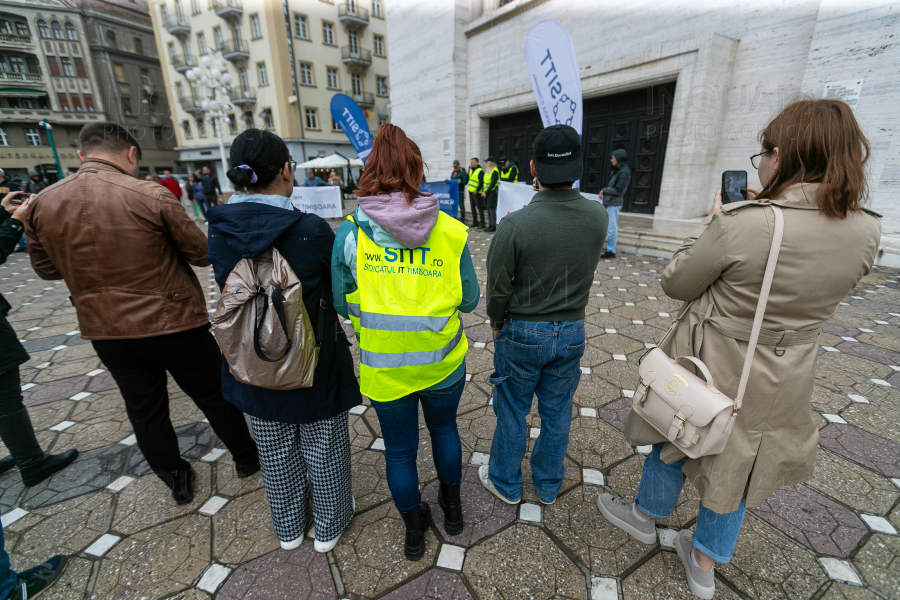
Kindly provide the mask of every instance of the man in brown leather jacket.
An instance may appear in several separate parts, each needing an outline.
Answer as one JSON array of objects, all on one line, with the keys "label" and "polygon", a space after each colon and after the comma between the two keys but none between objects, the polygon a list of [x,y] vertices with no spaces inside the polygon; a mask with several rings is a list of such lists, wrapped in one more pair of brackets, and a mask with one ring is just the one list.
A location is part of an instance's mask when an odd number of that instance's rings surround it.
[{"label": "man in brown leather jacket", "polygon": [[150,467],[172,490],[176,503],[183,504],[193,501],[194,471],[180,455],[177,438],[169,417],[167,370],[205,415],[216,434],[232,453],[239,478],[259,471],[257,452],[242,413],[221,396],[221,353],[210,331],[203,289],[190,266],[207,267],[207,239],[167,188],[137,178],[141,149],[137,140],[123,127],[114,123],[87,124],[79,135],[81,167],[76,174],[45,189],[31,207],[25,231],[35,272],[44,280],[64,279],[71,293],[70,300],[76,309],[82,337],[92,341],[93,347],[118,384],[140,448]]}]

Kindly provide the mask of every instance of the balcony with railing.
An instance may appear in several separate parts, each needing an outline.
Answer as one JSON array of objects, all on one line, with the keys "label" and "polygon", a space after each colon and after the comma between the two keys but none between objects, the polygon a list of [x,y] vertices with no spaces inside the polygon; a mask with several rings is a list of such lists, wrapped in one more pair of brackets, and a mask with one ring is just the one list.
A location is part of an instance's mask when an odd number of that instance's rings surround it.
[{"label": "balcony with railing", "polygon": [[257,100],[257,92],[256,88],[249,87],[247,88],[236,87],[231,89],[228,95],[229,99],[233,105],[250,108],[256,104]]},{"label": "balcony with railing", "polygon": [[355,93],[351,91],[346,91],[345,94],[350,97],[362,108],[372,108],[375,104],[375,99],[374,94],[369,92]]},{"label": "balcony with railing", "polygon": [[164,19],[164,26],[169,34],[177,36],[186,36],[190,34],[191,28],[189,19],[183,15],[167,15]]},{"label": "balcony with railing", "polygon": [[175,56],[171,56],[171,64],[178,73],[183,74],[197,65],[197,61],[191,56],[173,55]]},{"label": "balcony with railing", "polygon": [[35,73],[30,73],[12,72],[0,71],[0,83],[26,83],[33,86],[38,85],[41,87],[45,87],[42,75]]},{"label": "balcony with railing", "polygon": [[0,33],[0,44],[5,49],[24,49],[32,47],[32,35],[21,35],[10,33]]},{"label": "balcony with railing", "polygon": [[223,58],[232,62],[243,61],[247,60],[250,55],[249,44],[242,40],[229,40],[224,42],[224,44],[221,50]]},{"label": "balcony with railing", "polygon": [[192,114],[196,114],[203,111],[200,101],[192,98],[180,98],[179,103],[182,109],[187,113]]},{"label": "balcony with railing", "polygon": [[342,54],[342,60],[345,64],[366,67],[370,66],[372,62],[372,54],[370,50],[359,48],[354,48],[350,46],[344,46],[341,48]]},{"label": "balcony with railing", "polygon": [[238,18],[242,15],[243,11],[242,2],[239,0],[210,0],[210,7],[214,10],[216,15],[225,19]]},{"label": "balcony with railing", "polygon": [[338,12],[339,20],[342,24],[354,26],[359,28],[363,28],[367,26],[369,22],[369,11],[358,6],[356,2],[348,2],[341,3],[338,7]]}]

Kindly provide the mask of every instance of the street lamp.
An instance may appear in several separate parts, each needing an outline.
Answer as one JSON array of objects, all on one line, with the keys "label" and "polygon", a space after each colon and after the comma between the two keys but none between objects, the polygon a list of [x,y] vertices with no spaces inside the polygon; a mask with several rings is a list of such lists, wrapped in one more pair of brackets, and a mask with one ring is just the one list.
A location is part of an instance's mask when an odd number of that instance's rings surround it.
[{"label": "street lamp", "polygon": [[[213,124],[218,142],[223,170],[223,176],[228,170],[223,139],[226,111],[231,112],[233,108],[227,100],[227,95],[230,91],[232,77],[226,70],[228,65],[221,59],[214,60],[211,56],[203,56],[200,61],[204,69],[198,66],[188,70],[185,74],[188,80],[204,88],[204,98],[200,103],[200,112],[204,114],[208,113]],[[231,187],[226,178],[226,186]],[[221,92],[222,100],[218,97]]]},{"label": "street lamp", "polygon": [[48,139],[57,169],[57,177],[59,181],[63,178],[63,174],[57,151],[55,145],[52,133],[52,126],[46,118],[37,123],[46,130]]}]

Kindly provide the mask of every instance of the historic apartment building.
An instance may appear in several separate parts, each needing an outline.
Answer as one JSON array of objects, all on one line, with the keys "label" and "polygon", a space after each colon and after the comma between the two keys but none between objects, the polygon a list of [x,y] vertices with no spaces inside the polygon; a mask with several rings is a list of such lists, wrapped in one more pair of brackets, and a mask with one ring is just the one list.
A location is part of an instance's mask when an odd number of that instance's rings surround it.
[{"label": "historic apartment building", "polygon": [[[57,171],[47,131],[40,123],[46,120],[51,126],[51,132],[63,171],[78,167],[77,137],[82,125],[94,121],[111,120],[130,126],[143,140],[145,172],[172,165],[174,140],[165,102],[152,102],[161,93],[142,94],[145,74],[150,88],[160,89],[162,82],[159,62],[155,54],[149,17],[143,0],[129,1],[80,0],[76,3],[59,0],[47,0],[39,4],[25,0],[4,0],[0,5],[0,165],[10,177],[27,179],[28,171],[42,171],[48,179],[55,180]],[[113,93],[117,86],[123,96]]]},{"label": "historic apartment building", "polygon": [[[565,27],[573,40],[583,92],[585,159],[583,190],[595,193],[610,177],[609,154],[620,147],[628,151],[633,178],[625,199],[625,210],[672,218],[691,218],[706,214],[724,170],[747,170],[751,188],[759,184],[748,157],[759,152],[757,135],[782,104],[801,93],[822,98],[827,86],[845,91],[874,149],[870,163],[871,201],[874,210],[885,213],[884,234],[900,239],[900,122],[897,117],[900,14],[895,3],[872,0],[850,3],[833,0],[744,0],[701,4],[664,0],[609,3],[590,0],[395,0],[388,13],[393,121],[417,140],[433,173],[442,178],[454,159],[509,155],[527,175],[532,141],[542,126],[524,58],[524,41],[529,30],[541,19],[555,19]],[[409,33],[427,25],[427,40]]]},{"label": "historic apartment building", "polygon": [[[294,159],[301,161],[338,152],[353,159],[357,155],[330,115],[330,100],[335,93],[345,93],[353,97],[366,113],[369,126],[373,133],[389,114],[388,50],[383,0],[288,0],[284,3],[274,0],[150,0],[159,53],[166,58],[165,80],[172,107],[183,170],[209,164],[218,171],[220,181],[225,185],[214,118],[223,111],[221,128],[226,154],[233,138],[247,127],[270,129],[287,141]],[[208,88],[186,76],[194,66],[202,66],[204,56],[223,61],[232,80],[228,90],[215,93],[214,104],[210,107]]]}]

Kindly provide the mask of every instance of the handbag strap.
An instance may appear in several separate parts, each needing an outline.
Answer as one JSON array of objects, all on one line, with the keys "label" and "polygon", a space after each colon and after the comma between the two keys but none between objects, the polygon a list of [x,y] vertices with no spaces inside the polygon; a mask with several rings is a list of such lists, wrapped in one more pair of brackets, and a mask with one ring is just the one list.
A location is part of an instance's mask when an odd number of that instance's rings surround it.
[{"label": "handbag strap", "polygon": [[751,367],[754,356],[771,287],[783,237],[784,225],[783,213],[780,207],[774,205],[770,205],[774,213],[774,220],[775,226],[771,246],[753,323],[747,350],[732,414],[727,424],[725,432],[730,432],[734,420],[742,404],[742,400],[748,384]]}]

